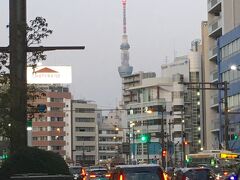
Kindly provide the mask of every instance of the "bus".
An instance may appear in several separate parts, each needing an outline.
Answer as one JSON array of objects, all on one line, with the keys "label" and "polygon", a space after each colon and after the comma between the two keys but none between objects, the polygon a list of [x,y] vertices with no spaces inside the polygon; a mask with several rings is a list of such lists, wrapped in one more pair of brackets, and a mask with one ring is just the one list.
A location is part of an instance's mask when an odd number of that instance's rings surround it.
[{"label": "bus", "polygon": [[224,167],[240,163],[240,154],[229,151],[223,150],[207,150],[194,154],[190,154],[186,155],[186,165],[189,167],[205,166],[206,167]]}]

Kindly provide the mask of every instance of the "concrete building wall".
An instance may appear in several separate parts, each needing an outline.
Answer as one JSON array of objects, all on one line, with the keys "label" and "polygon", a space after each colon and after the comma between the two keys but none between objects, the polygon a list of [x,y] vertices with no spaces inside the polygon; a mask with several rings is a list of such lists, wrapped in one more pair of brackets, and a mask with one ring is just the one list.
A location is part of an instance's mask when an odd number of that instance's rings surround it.
[{"label": "concrete building wall", "polygon": [[96,108],[97,110],[97,105],[83,100],[73,100],[72,103],[72,134],[73,142],[72,140],[73,148],[73,157],[74,163],[80,164],[86,166],[93,165],[97,163],[98,159],[98,135],[97,120],[97,115]]}]

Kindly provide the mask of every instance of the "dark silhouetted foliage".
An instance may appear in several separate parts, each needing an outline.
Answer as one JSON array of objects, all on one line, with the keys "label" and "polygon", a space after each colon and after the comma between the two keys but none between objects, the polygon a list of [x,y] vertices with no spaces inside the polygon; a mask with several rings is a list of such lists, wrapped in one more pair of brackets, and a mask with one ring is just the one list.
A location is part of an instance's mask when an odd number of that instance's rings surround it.
[{"label": "dark silhouetted foliage", "polygon": [[39,173],[42,173],[52,175],[63,174],[67,175],[69,174],[69,170],[67,165],[63,158],[58,154],[50,151],[47,151],[31,147],[27,147],[20,150],[11,155],[10,156],[3,164],[1,169],[0,170],[0,179],[7,179],[11,176],[17,174]]}]

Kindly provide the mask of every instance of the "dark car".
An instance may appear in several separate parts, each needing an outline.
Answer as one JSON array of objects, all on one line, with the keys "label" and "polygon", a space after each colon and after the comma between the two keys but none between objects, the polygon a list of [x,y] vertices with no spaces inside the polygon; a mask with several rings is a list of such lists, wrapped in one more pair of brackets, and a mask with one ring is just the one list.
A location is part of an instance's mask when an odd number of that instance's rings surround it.
[{"label": "dark car", "polygon": [[148,164],[150,165],[145,164],[147,165],[124,165],[116,166],[112,171],[110,180],[167,180],[167,179],[166,175],[160,166],[158,165]]},{"label": "dark car", "polygon": [[109,180],[110,176],[110,175],[107,169],[103,167],[91,167],[87,170],[87,174],[85,179],[88,180]]},{"label": "dark car", "polygon": [[202,167],[198,167],[194,168],[182,168],[178,169],[175,171],[173,179],[176,180],[215,180],[215,175],[211,169]]},{"label": "dark car", "polygon": [[74,179],[75,180],[83,180],[86,174],[85,175],[85,171],[83,167],[81,166],[70,166],[69,169],[70,174],[73,175]]}]

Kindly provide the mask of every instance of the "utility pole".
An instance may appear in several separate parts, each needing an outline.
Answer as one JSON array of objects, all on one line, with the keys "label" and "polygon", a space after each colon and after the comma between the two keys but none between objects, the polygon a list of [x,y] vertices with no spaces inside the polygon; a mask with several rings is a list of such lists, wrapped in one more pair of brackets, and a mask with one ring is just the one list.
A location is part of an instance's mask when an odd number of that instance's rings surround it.
[{"label": "utility pole", "polygon": [[10,152],[15,151],[22,147],[26,147],[27,145],[27,94],[26,70],[27,64],[27,52],[26,29],[26,0],[9,0],[9,6],[10,10],[9,13],[10,19],[9,34],[10,40],[9,44],[10,58],[10,107],[11,121],[12,119],[10,134]]},{"label": "utility pole", "polygon": [[[164,126],[164,118],[163,114],[165,110],[163,106],[161,107],[163,108],[159,109],[161,113],[161,137],[162,151],[165,149],[165,141]],[[166,162],[166,160],[164,156],[163,155],[162,153],[162,166],[165,170]]]},{"label": "utility pole", "polygon": [[46,47],[27,47],[27,41],[26,36],[27,34],[26,29],[27,25],[26,20],[26,0],[9,0],[9,17],[10,21],[9,26],[9,39],[10,37],[9,47],[0,47],[0,52],[10,53],[10,108],[11,121],[10,140],[10,153],[12,153],[23,147],[27,147],[27,81],[26,77],[27,71],[26,72],[27,64],[27,52],[42,51],[58,50],[75,49],[84,49],[84,46],[64,46],[56,47],[58,46]]},{"label": "utility pole", "polygon": [[224,132],[225,146],[226,150],[229,150],[228,135],[229,120],[228,115],[228,104],[227,89],[228,91],[227,85],[227,81],[224,81],[224,108],[225,124],[225,129],[224,127],[225,134]]}]

